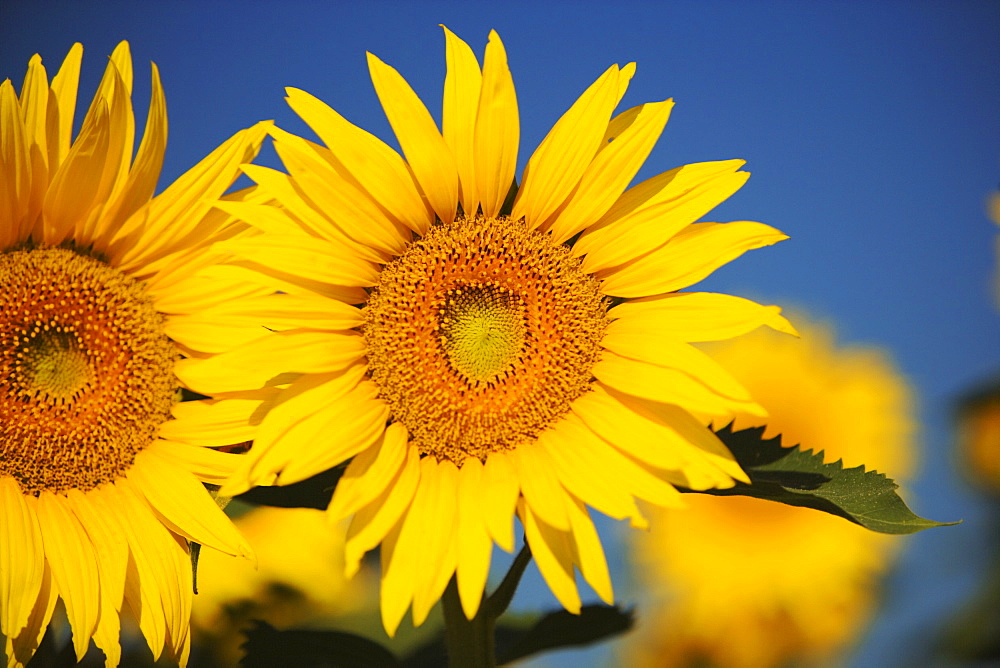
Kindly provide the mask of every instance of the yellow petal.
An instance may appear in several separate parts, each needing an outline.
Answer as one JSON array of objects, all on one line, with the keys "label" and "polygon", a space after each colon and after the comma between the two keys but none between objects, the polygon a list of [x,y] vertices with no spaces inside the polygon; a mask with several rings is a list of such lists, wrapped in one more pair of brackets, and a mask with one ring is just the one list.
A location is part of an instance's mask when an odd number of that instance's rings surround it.
[{"label": "yellow petal", "polygon": [[[627,488],[608,478],[604,472],[593,466],[591,462],[579,459],[574,444],[574,436],[580,427],[571,424],[565,427],[561,421],[556,426],[543,432],[538,439],[539,446],[546,449],[550,457],[554,473],[565,488],[572,494],[606,515],[615,519],[632,518],[633,524],[643,524],[642,516]],[[589,392],[584,397],[593,393]]]},{"label": "yellow petal", "polygon": [[481,509],[483,514],[484,522],[491,537],[501,548],[508,552],[514,552],[514,536],[513,519],[515,507],[520,491],[516,470],[510,456],[504,453],[492,453],[487,459],[483,469],[481,494],[483,501]]},{"label": "yellow petal", "polygon": [[442,25],[446,40],[446,61],[447,65],[442,106],[442,135],[455,158],[460,184],[460,200],[466,214],[474,215],[481,200],[477,190],[474,151],[476,132],[476,118],[483,78],[478,61],[468,44]]},{"label": "yellow petal", "polygon": [[602,280],[601,289],[605,294],[623,297],[637,297],[661,294],[678,290],[702,280],[718,268],[750,250],[774,244],[789,237],[772,227],[758,223],[741,221],[728,223],[697,223],[689,226],[659,248],[614,268],[598,272],[596,276]]},{"label": "yellow petal", "polygon": [[[413,618],[415,626],[423,623],[432,607],[440,598],[454,571],[455,563],[447,558],[456,544],[455,527],[459,521],[457,506],[458,496],[458,469],[451,461],[437,462],[434,457],[426,457],[422,462],[420,486],[428,488],[427,506],[422,507],[419,503],[421,496],[419,489],[409,512],[397,545],[397,557],[414,559],[416,563],[417,582],[414,589]],[[415,531],[412,543],[409,539],[410,530]],[[400,549],[408,549],[400,555]]]},{"label": "yellow petal", "polygon": [[349,238],[357,242],[393,255],[400,255],[404,250],[407,239],[396,229],[396,221],[390,219],[365,190],[337,172],[332,162],[334,158],[327,149],[273,127],[270,134],[275,138],[274,147],[293,181],[299,195],[335,225]]},{"label": "yellow petal", "polygon": [[608,315],[612,318],[635,318],[637,328],[644,328],[652,334],[675,340],[691,342],[713,341],[734,337],[765,325],[782,332],[797,335],[793,326],[782,316],[780,306],[763,306],[739,297],[713,293],[675,293],[631,300],[610,309]]},{"label": "yellow petal", "polygon": [[753,402],[748,390],[726,370],[707,355],[693,346],[682,341],[670,340],[651,332],[638,318],[624,318],[612,322],[601,341],[603,347],[621,356],[651,364],[681,371],[705,385],[721,396],[743,402]]},{"label": "yellow petal", "polygon": [[175,533],[188,539],[228,554],[254,560],[252,549],[239,533],[231,521],[222,511],[205,488],[194,476],[169,459],[159,455],[156,448],[147,448],[138,454],[128,474],[128,478],[147,501],[158,518]]},{"label": "yellow petal", "polygon": [[44,491],[38,498],[37,513],[50,568],[60,595],[66,607],[67,616],[72,628],[73,645],[77,661],[81,661],[88,648],[100,614],[100,587],[98,569],[94,547],[79,521],[70,511],[64,498]]},{"label": "yellow petal", "polygon": [[458,491],[458,522],[456,535],[458,554],[458,564],[456,572],[457,586],[464,614],[471,620],[479,609],[488,579],[492,548],[492,542],[486,528],[482,511],[482,483],[483,467],[477,458],[468,458],[459,470]]},{"label": "yellow petal", "polygon": [[552,592],[565,609],[574,614],[580,614],[581,603],[574,576],[570,533],[554,529],[540,521],[526,504],[519,504],[519,514],[524,525],[525,537],[539,570]]},{"label": "yellow petal", "polygon": [[608,121],[616,104],[619,90],[619,68],[615,64],[589,87],[553,127],[528,161],[512,214],[513,219],[525,218],[530,227],[542,227],[578,186],[583,174],[600,148]]},{"label": "yellow petal", "polygon": [[648,179],[626,191],[604,216],[582,234],[573,247],[574,256],[586,255],[583,266],[584,270],[591,273],[621,264],[660,246],[689,224],[694,222],[738,190],[749,177],[748,173],[735,171],[745,164],[741,159],[685,165]]},{"label": "yellow petal", "polygon": [[15,244],[30,232],[29,205],[32,182],[31,164],[29,160],[25,132],[21,118],[18,101],[10,81],[0,82],[0,215],[5,222],[0,227],[0,241],[5,249]]},{"label": "yellow petal", "polygon": [[660,506],[677,506],[681,505],[679,492],[657,472],[653,472],[644,466],[625,455],[591,430],[575,415],[575,414],[571,413],[565,417],[561,428],[566,429],[567,435],[576,445],[577,457],[625,488],[634,496]]},{"label": "yellow petal", "polygon": [[577,499],[570,499],[567,508],[572,530],[576,561],[579,565],[581,574],[603,601],[610,605],[613,604],[614,596],[612,584],[603,548],[595,527],[585,506]]},{"label": "yellow petal", "polygon": [[0,610],[0,632],[9,637],[14,637],[27,622],[43,585],[44,555],[43,539],[35,512],[13,478],[0,475],[0,559],[0,601],[4,602]]},{"label": "yellow petal", "polygon": [[353,458],[336,486],[328,511],[334,521],[350,516],[372,501],[383,491],[385,481],[393,479],[404,464],[406,459],[408,434],[400,423],[391,423],[384,431],[380,439],[370,447]]},{"label": "yellow petal", "polygon": [[295,373],[326,373],[346,369],[365,355],[364,339],[356,332],[317,332],[293,330],[286,332],[277,332],[235,349],[207,359],[184,359],[176,364],[175,373],[182,382],[195,391],[206,394],[262,388],[270,381],[278,379],[279,375]]},{"label": "yellow petal", "polygon": [[[381,398],[377,398],[378,388],[369,381],[363,381],[351,392],[350,401],[344,400],[329,407],[317,421],[320,425],[316,441],[326,447],[305,449],[287,462],[278,475],[277,484],[284,485],[300,481],[343,463],[372,445],[385,430],[385,423],[389,416],[389,408]],[[288,434],[285,438],[298,442],[301,436]]]},{"label": "yellow petal", "polygon": [[416,179],[439,219],[446,222],[454,221],[458,198],[458,173],[455,159],[427,109],[413,90],[397,71],[369,53],[368,62],[371,78],[383,108]]},{"label": "yellow petal", "polygon": [[242,462],[243,455],[224,452],[205,447],[199,447],[185,443],[161,440],[153,443],[150,447],[156,448],[159,455],[164,458],[172,461],[202,482],[221,486],[231,476]]},{"label": "yellow petal", "polygon": [[52,617],[58,596],[58,592],[51,575],[51,570],[46,562],[44,570],[41,589],[28,618],[27,624],[16,637],[7,636],[4,642],[7,661],[7,668],[25,668],[39,646]]},{"label": "yellow petal", "polygon": [[207,400],[181,402],[174,405],[172,411],[174,419],[166,422],[160,427],[159,436],[164,439],[191,443],[202,446],[217,447],[237,444],[252,440],[256,431],[256,426],[251,423],[251,418],[260,405],[263,397],[266,393],[248,398],[232,398],[224,400]]},{"label": "yellow petal", "polygon": [[540,519],[550,526],[561,531],[568,531],[570,526],[565,507],[566,493],[553,474],[553,465],[546,449],[533,442],[519,445],[514,451],[512,459],[515,463],[522,494],[526,504]]},{"label": "yellow petal", "polygon": [[349,579],[356,574],[360,567],[361,559],[365,553],[375,548],[392,531],[411,504],[419,480],[420,468],[420,456],[416,449],[408,449],[405,463],[393,479],[386,479],[384,490],[370,503],[357,511],[349,527],[345,544],[345,574]]},{"label": "yellow petal", "polygon": [[[41,209],[45,191],[48,185],[47,112],[50,91],[46,71],[37,53],[30,59],[19,99],[19,104],[23,126],[23,140],[30,166],[30,200],[24,201],[26,221],[34,221]],[[23,221],[18,218],[5,218],[6,224],[10,226],[15,238],[19,235]],[[0,166],[0,174],[5,174],[5,170]]]},{"label": "yellow petal", "polygon": [[[474,162],[477,194],[481,201],[484,215],[490,217],[498,214],[514,179],[520,138],[519,116],[515,90],[504,47],[496,31],[491,30],[485,54],[481,88],[475,126],[475,155]],[[466,208],[467,213],[474,213],[475,209]]]},{"label": "yellow petal", "polygon": [[48,146],[50,173],[54,172],[57,166],[64,161],[69,152],[73,131],[80,71],[82,61],[83,49],[81,43],[75,43],[68,52],[58,72],[52,80],[51,88],[53,93],[47,111],[50,140]]},{"label": "yellow petal", "polygon": [[102,608],[101,617],[116,617],[122,608],[129,551],[128,544],[116,522],[108,517],[94,499],[102,494],[103,486],[84,493],[76,489],[67,490],[66,496],[69,507],[79,520],[87,533],[96,552],[102,598]]},{"label": "yellow petal", "polygon": [[424,234],[435,217],[427,202],[422,200],[412,174],[403,160],[395,151],[375,136],[349,122],[328,106],[306,92],[293,88],[286,88],[288,103],[326,144],[342,167],[341,172],[357,179],[358,184],[396,220],[420,234]]},{"label": "yellow petal", "polygon": [[554,242],[561,243],[597,221],[608,211],[626,189],[662,133],[673,106],[672,99],[662,102],[642,105],[630,118],[631,122],[620,130],[616,130],[609,143],[605,143],[582,175],[579,186],[557,214],[550,227]]},{"label": "yellow petal", "polygon": [[719,395],[704,384],[682,371],[624,357],[605,349],[600,360],[593,368],[593,374],[601,382],[621,392],[643,398],[676,405],[690,411],[712,416],[725,417],[737,412],[765,413],[760,407],[750,402],[742,402]]},{"label": "yellow petal", "polygon": [[351,248],[321,239],[303,236],[286,236],[280,237],[268,235],[225,241],[215,245],[218,250],[238,256],[278,271],[296,275],[316,281],[338,285],[368,287],[377,284],[379,274],[377,266],[351,252]]}]

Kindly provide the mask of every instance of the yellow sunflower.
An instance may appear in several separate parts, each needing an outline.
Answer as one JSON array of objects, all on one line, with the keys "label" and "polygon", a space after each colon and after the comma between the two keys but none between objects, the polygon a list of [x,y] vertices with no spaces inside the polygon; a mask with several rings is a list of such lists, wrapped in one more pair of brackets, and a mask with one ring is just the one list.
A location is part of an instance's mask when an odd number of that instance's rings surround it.
[{"label": "yellow sunflower", "polygon": [[71,139],[83,47],[74,44],[51,84],[38,54],[31,58],[19,96],[8,79],[0,87],[0,376],[0,622],[7,665],[22,666],[31,658],[60,598],[65,606],[77,659],[84,657],[92,638],[111,666],[119,663],[120,616],[124,604],[136,618],[155,657],[165,650],[174,661],[186,662],[192,590],[188,540],[232,554],[250,555],[249,548],[200,482],[219,482],[232,471],[238,457],[206,448],[250,439],[253,430],[206,402],[176,403],[177,382],[172,369],[182,352],[205,356],[213,350],[202,342],[211,338],[185,320],[189,315],[231,296],[262,292],[223,277],[212,278],[210,244],[237,232],[228,217],[205,203],[223,195],[236,178],[239,164],[253,158],[266,132],[263,125],[238,133],[156,197],[152,197],[161,168],[167,133],[164,96],[155,65],[152,70],[152,95],[143,138],[133,162],[135,126],[131,102],[133,72],[128,44],[116,47],[77,137]]},{"label": "yellow sunflower", "polygon": [[246,640],[244,631],[251,620],[260,619],[280,629],[295,627],[323,628],[332,626],[331,622],[343,622],[344,616],[375,612],[375,574],[366,571],[348,582],[343,573],[345,525],[331,530],[322,511],[309,508],[284,508],[260,507],[237,517],[234,523],[253,548],[258,560],[257,568],[245,560],[227,556],[215,551],[203,551],[198,566],[199,592],[194,601],[192,620],[195,642],[209,649],[220,665],[237,665],[242,654],[239,648]]},{"label": "yellow sunflower", "polygon": [[482,67],[468,45],[445,29],[447,66],[442,131],[398,72],[369,53],[370,75],[405,157],[302,90],[288,89],[288,102],[327,146],[274,129],[275,147],[289,174],[250,164],[243,169],[275,203],[221,203],[219,208],[262,229],[264,236],[221,243],[248,270],[266,271],[289,302],[279,318],[266,321],[273,334],[208,360],[186,359],[176,369],[180,377],[217,393],[281,386],[281,394],[263,409],[256,443],[222,491],[234,494],[255,485],[292,483],[351,459],[329,507],[331,521],[353,516],[346,543],[347,573],[356,572],[362,555],[381,544],[381,607],[385,628],[392,635],[412,602],[414,623],[420,625],[454,574],[465,615],[474,617],[485,589],[493,542],[509,552],[515,547],[513,516],[519,516],[536,562],[557,599],[571,612],[581,609],[574,567],[606,602],[614,598],[605,557],[587,507],[644,527],[635,498],[666,506],[680,503],[673,483],[698,488],[729,485],[745,476],[723,444],[690,413],[717,415],[761,410],[732,376],[688,343],[729,337],[765,325],[791,331],[779,308],[720,294],[677,292],[745,251],[787,238],[759,222],[692,223],[740,188],[748,177],[737,160],[686,165],[627,188],[665,126],[673,102],[648,103],[613,115],[635,68],[610,66],[563,115],[528,161],[510,214],[504,205],[515,176],[519,136],[518,108],[503,43],[491,32]]},{"label": "yellow sunflower", "polygon": [[[898,537],[874,533],[836,517],[810,510],[744,497],[719,497],[691,494],[687,510],[659,512],[650,532],[633,538],[637,581],[650,598],[650,608],[639,613],[642,627],[629,643],[630,665],[661,666],[706,665],[752,667],[783,666],[793,661],[826,661],[857,637],[876,602],[878,577],[887,570],[900,543]],[[795,318],[803,338],[780,337],[763,330],[706,348],[742,382],[769,412],[765,437],[782,434],[782,443],[825,452],[826,461],[843,460],[845,466],[861,465],[906,478],[915,462],[913,406],[908,386],[882,351],[864,348],[836,348],[830,329]],[[741,416],[734,427],[760,426],[765,420]]]}]

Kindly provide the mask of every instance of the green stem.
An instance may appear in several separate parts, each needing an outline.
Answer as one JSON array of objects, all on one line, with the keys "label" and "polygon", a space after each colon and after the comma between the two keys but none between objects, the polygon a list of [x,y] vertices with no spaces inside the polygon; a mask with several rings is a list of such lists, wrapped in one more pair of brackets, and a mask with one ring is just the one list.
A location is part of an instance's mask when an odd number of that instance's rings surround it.
[{"label": "green stem", "polygon": [[445,623],[445,640],[448,656],[448,664],[450,668],[495,668],[494,626],[495,618],[488,614],[486,605],[482,604],[472,620],[467,619],[462,607],[455,576],[453,576],[446,589],[442,600]]}]

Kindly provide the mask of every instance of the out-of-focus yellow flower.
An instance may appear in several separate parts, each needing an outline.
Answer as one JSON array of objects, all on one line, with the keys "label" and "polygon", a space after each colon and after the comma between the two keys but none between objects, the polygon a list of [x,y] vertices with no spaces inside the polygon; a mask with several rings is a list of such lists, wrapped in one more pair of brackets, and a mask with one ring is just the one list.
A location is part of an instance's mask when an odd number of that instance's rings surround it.
[{"label": "out-of-focus yellow flower", "polygon": [[[1000,235],[997,235],[994,241],[997,260],[997,264],[994,269],[994,297],[998,306],[1000,306]],[[994,193],[990,197],[987,203],[987,211],[990,218],[1000,226],[1000,193]]]},{"label": "out-of-focus yellow flower", "polygon": [[332,519],[354,516],[346,548],[351,571],[364,553],[382,545],[382,621],[392,635],[412,603],[414,624],[421,624],[454,575],[464,612],[471,619],[481,605],[494,543],[509,551],[514,547],[513,517],[519,516],[536,562],[555,596],[570,612],[581,610],[576,571],[609,603],[614,594],[603,549],[587,507],[644,526],[635,497],[666,506],[680,502],[674,483],[700,489],[729,486],[745,476],[723,444],[691,414],[727,415],[734,410],[763,412],[737,381],[690,343],[728,338],[764,325],[794,332],[777,308],[718,293],[678,292],[746,251],[786,239],[780,231],[755,222],[695,223],[748,179],[739,160],[685,165],[627,188],[664,128],[673,101],[652,102],[614,114],[634,72],[634,65],[608,67],[559,120],[528,161],[509,216],[504,205],[515,175],[519,145],[519,112],[504,45],[491,31],[482,66],[469,46],[446,29],[447,66],[442,130],[399,72],[369,53],[370,76],[406,158],[303,90],[288,89],[288,102],[326,143],[325,147],[276,129],[275,147],[289,173],[251,165],[245,172],[281,206],[222,203],[219,207],[262,229],[267,238],[221,244],[280,286],[288,306],[267,325],[275,333],[213,360],[184,359],[179,374],[223,392],[257,389],[274,378],[290,382],[263,417],[252,450],[222,491],[235,494],[259,484],[290,484],[351,459],[329,508]]},{"label": "out-of-focus yellow flower", "polygon": [[238,517],[235,523],[255,551],[259,566],[212,551],[202,551],[198,569],[198,594],[194,599],[192,622],[195,641],[213,652],[215,660],[225,665],[236,665],[240,655],[239,646],[246,639],[242,633],[250,620],[260,619],[280,629],[295,627],[325,628],[330,622],[347,615],[375,611],[377,576],[365,568],[349,581],[344,574],[344,527],[330,525],[322,511],[313,509],[260,507]]},{"label": "out-of-focus yellow flower", "polygon": [[994,493],[1000,493],[1000,384],[995,383],[992,387],[966,399],[960,407],[959,414],[959,450],[964,458],[967,472],[970,478],[982,487]]},{"label": "out-of-focus yellow flower", "polygon": [[112,667],[120,662],[120,613],[130,611],[155,657],[165,654],[184,665],[188,655],[191,581],[188,540],[231,554],[252,555],[249,548],[200,483],[218,482],[232,471],[239,456],[216,451],[212,447],[251,439],[253,426],[229,421],[208,402],[176,403],[178,382],[172,371],[182,353],[209,356],[229,339],[196,323],[198,314],[237,295],[262,293],[260,288],[201,273],[220,258],[211,245],[246,230],[208,203],[222,196],[239,174],[239,165],[254,158],[264,137],[263,124],[239,132],[154,198],[168,136],[165,100],[156,67],[152,67],[152,95],[142,140],[135,154],[136,125],[132,107],[133,67],[128,43],[122,42],[114,51],[75,139],[73,133],[83,47],[76,43],[51,81],[39,55],[32,57],[19,95],[9,79],[0,84],[0,621],[7,666],[21,666],[31,659],[60,599],[65,607],[77,661],[83,658],[92,639]]},{"label": "out-of-focus yellow flower", "polygon": [[[889,567],[901,539],[875,533],[828,514],[750,498],[690,494],[688,510],[664,511],[652,521],[652,530],[635,538],[637,580],[652,594],[648,608],[640,611],[640,630],[628,647],[637,666],[711,665],[750,667],[780,666],[790,660],[823,661],[848,645],[861,629],[876,603],[878,577]],[[882,350],[861,348],[835,348],[831,331],[796,319],[803,338],[780,337],[761,330],[724,344],[713,344],[709,351],[739,379],[769,412],[765,436],[782,434],[784,445],[802,444],[803,449],[824,450],[827,462],[843,459],[846,466],[866,465],[895,477],[911,474],[915,463],[913,407],[909,387]],[[763,425],[761,418],[741,416],[733,428]]]}]

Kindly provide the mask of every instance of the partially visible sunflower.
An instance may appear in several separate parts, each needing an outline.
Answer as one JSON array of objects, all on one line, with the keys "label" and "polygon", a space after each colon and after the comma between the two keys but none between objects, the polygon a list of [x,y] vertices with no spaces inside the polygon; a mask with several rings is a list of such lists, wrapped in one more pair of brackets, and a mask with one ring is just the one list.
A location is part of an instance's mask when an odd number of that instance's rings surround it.
[{"label": "partially visible sunflower", "polygon": [[187,659],[192,590],[188,540],[230,553],[250,556],[251,551],[201,483],[218,483],[232,471],[238,456],[205,448],[248,440],[253,430],[209,402],[176,403],[177,382],[172,370],[181,353],[206,356],[223,344],[189,321],[199,311],[236,295],[267,293],[213,273],[210,244],[244,229],[205,202],[222,196],[238,175],[238,166],[254,157],[266,132],[263,124],[238,133],[154,198],[168,132],[164,96],[155,64],[152,69],[152,95],[143,139],[133,162],[135,126],[131,102],[133,72],[128,44],[116,47],[77,138],[71,138],[83,47],[74,44],[51,84],[38,54],[31,58],[19,96],[8,79],[0,85],[0,386],[0,622],[7,665],[22,666],[31,658],[60,598],[65,606],[77,659],[84,657],[92,638],[112,666],[120,661],[120,613],[124,604],[135,617],[155,657],[163,652],[183,664]]},{"label": "partially visible sunflower", "polygon": [[720,294],[677,292],[745,251],[787,238],[777,230],[754,222],[693,223],[745,183],[741,160],[686,165],[627,188],[666,124],[673,101],[644,104],[612,116],[635,70],[611,66],[565,113],[529,159],[511,213],[504,203],[515,177],[519,138],[518,109],[504,46],[491,31],[482,68],[468,45],[445,29],[447,64],[442,131],[398,72],[369,53],[370,76],[406,158],[302,90],[288,89],[288,102],[325,143],[326,147],[274,129],[275,147],[289,174],[250,164],[244,170],[277,204],[221,203],[220,208],[262,229],[263,237],[218,244],[287,293],[283,319],[267,321],[276,333],[209,360],[186,359],[177,368],[181,378],[219,393],[283,385],[279,398],[265,407],[254,447],[222,491],[233,494],[261,484],[290,484],[351,459],[328,510],[332,521],[353,515],[346,544],[348,574],[355,572],[364,553],[381,545],[383,623],[392,635],[412,602],[414,623],[421,624],[454,574],[464,613],[471,618],[481,603],[494,542],[509,552],[514,546],[513,515],[519,516],[537,564],[559,602],[574,613],[581,608],[574,567],[606,602],[614,599],[606,560],[588,508],[646,526],[634,499],[679,506],[676,484],[702,489],[747,479],[726,448],[692,413],[721,416],[737,410],[762,413],[739,382],[688,342],[728,338],[763,325],[791,331],[779,308]]},{"label": "partially visible sunflower", "polygon": [[246,641],[245,630],[251,620],[262,620],[278,628],[329,628],[348,615],[376,613],[375,574],[363,569],[361,576],[348,581],[343,572],[345,526],[329,527],[324,512],[315,509],[259,507],[239,516],[233,521],[257,554],[257,568],[248,562],[212,551],[205,551],[198,562],[199,592],[194,601],[192,623],[195,642],[210,651],[218,665],[237,665],[241,656],[240,645]]},{"label": "partially visible sunflower", "polygon": [[[649,598],[649,609],[640,614],[642,627],[628,643],[629,665],[648,666],[710,665],[754,668],[826,661],[856,638],[876,603],[878,577],[888,569],[899,546],[899,538],[875,533],[836,517],[819,512],[746,497],[719,497],[691,494],[688,510],[659,512],[650,532],[633,538],[636,580]],[[803,338],[779,337],[763,330],[705,348],[740,380],[769,412],[765,437],[781,434],[784,444],[825,452],[826,461],[842,460],[849,467],[861,465],[904,478],[912,472],[915,460],[913,407],[909,386],[880,349],[836,347],[830,329],[795,318]],[[736,420],[736,429],[765,424],[763,419],[744,416]]]}]

